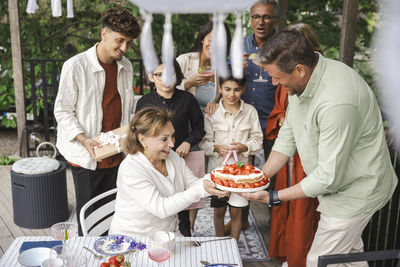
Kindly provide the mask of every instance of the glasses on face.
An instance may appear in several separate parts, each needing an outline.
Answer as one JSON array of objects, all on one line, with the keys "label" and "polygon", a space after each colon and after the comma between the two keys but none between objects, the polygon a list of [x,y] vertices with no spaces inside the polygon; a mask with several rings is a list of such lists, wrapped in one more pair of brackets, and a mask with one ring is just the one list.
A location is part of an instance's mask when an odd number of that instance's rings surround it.
[{"label": "glasses on face", "polygon": [[[156,80],[161,81],[162,81],[162,72],[158,72],[156,73],[152,73],[152,75]],[[176,75],[175,73],[173,77],[176,79]]]},{"label": "glasses on face", "polygon": [[268,22],[274,19],[275,17],[276,16],[266,15],[261,16],[257,15],[252,15],[251,18],[256,21],[260,21],[261,18],[264,22]]},{"label": "glasses on face", "polygon": [[159,81],[163,80],[162,79],[162,72],[157,72],[159,73],[153,73],[152,76]]}]

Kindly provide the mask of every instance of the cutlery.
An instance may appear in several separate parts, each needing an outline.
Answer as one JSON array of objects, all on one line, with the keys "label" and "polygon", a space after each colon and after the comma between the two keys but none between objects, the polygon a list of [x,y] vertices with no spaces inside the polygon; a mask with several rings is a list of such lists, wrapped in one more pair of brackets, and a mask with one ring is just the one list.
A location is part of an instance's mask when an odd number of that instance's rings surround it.
[{"label": "cutlery", "polygon": [[193,241],[195,240],[189,241],[178,241],[178,243],[188,246],[192,246],[197,247],[201,246],[202,243],[209,242],[217,241],[228,240],[232,238],[233,237],[227,237],[223,238],[213,239],[201,241]]},{"label": "cutlery", "polygon": [[234,263],[211,263],[207,261],[203,260],[200,260],[200,263],[206,266],[207,265],[227,265],[238,266],[238,264]]},{"label": "cutlery", "polygon": [[95,258],[96,258],[100,259],[104,257],[103,255],[100,255],[96,253],[87,247],[84,246],[83,248],[87,250],[93,254]]}]

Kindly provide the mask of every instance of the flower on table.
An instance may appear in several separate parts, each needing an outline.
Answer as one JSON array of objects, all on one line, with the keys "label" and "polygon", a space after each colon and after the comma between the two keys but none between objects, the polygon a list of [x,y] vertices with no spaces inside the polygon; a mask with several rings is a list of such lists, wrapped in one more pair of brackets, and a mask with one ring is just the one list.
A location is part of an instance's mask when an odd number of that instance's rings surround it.
[{"label": "flower on table", "polygon": [[139,250],[140,251],[146,249],[146,244],[139,242],[132,241],[130,244],[129,249],[129,251],[135,251]]},{"label": "flower on table", "polygon": [[125,237],[123,236],[118,236],[120,237],[117,236],[114,242],[115,242],[115,244],[119,245],[123,243]]}]

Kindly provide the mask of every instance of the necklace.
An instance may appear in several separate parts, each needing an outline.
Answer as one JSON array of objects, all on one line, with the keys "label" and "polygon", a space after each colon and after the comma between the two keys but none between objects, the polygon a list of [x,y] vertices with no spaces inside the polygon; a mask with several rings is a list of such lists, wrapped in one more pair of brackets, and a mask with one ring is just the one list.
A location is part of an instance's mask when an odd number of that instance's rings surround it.
[{"label": "necklace", "polygon": [[165,176],[168,176],[168,172],[166,166],[165,160],[162,160],[158,162],[151,159],[149,155],[146,155],[147,153],[145,155],[153,166],[155,168],[162,174]]}]

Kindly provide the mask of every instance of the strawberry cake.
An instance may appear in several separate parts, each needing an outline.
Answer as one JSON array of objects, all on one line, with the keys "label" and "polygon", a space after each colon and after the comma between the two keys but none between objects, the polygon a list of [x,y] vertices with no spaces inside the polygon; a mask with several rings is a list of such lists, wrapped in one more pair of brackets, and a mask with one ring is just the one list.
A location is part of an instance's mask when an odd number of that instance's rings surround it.
[{"label": "strawberry cake", "polygon": [[261,170],[257,168],[250,164],[246,164],[239,162],[232,164],[226,165],[220,168],[217,168],[211,171],[211,178],[215,183],[226,187],[241,188],[253,188],[263,186],[268,183],[268,179]]}]

